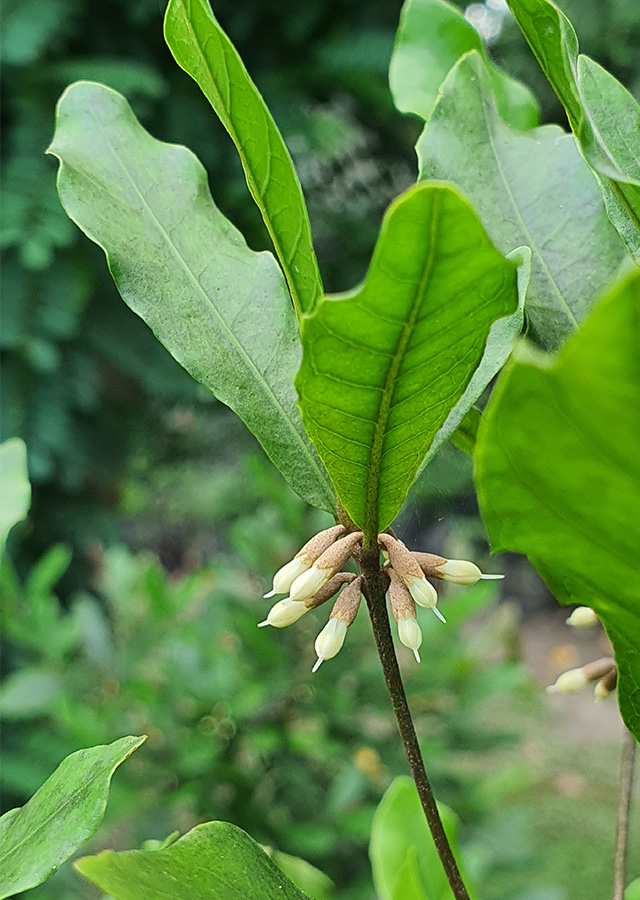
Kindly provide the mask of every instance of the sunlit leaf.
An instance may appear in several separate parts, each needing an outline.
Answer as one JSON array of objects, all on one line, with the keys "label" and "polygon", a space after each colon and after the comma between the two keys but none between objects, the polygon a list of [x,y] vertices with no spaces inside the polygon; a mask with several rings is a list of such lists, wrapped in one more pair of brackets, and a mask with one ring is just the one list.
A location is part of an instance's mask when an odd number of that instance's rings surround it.
[{"label": "sunlit leaf", "polygon": [[495,549],[517,551],[527,554],[560,602],[591,606],[596,611],[612,640],[619,671],[619,696],[621,711],[631,731],[640,738],[640,582],[637,571],[640,542],[640,356],[640,275],[635,276],[613,291],[592,313],[554,361],[545,355],[526,355],[508,364],[492,396],[479,431],[476,447],[476,480],[482,513]]},{"label": "sunlit leaf", "polygon": [[323,292],[312,242],[310,226],[300,184],[287,149],[270,113],[237,52],[213,15],[207,0],[170,0],[165,16],[165,36],[169,47],[177,62],[199,85],[231,137],[240,156],[250,192],[259,208],[286,277],[293,301],[298,312],[311,312]]},{"label": "sunlit leaf", "polygon": [[[372,827],[369,851],[376,890],[381,900],[452,900],[453,896],[432,837],[413,781],[407,777],[397,777],[386,792],[376,811]],[[449,808],[439,804],[439,810],[446,833],[458,862],[460,864],[456,838],[457,818]],[[468,879],[464,880],[469,890]]]},{"label": "sunlit leaf", "polygon": [[623,245],[607,217],[597,183],[576,148],[573,136],[564,134],[557,126],[546,126],[524,134],[513,131],[499,118],[486,68],[477,52],[463,57],[447,78],[433,113],[417,145],[421,178],[447,178],[463,188],[496,246],[505,254],[524,244],[532,250],[531,277],[524,309],[535,339],[545,348],[554,349],[562,343],[589,309],[593,299],[615,273],[625,254]]},{"label": "sunlit leaf", "polygon": [[108,851],[78,860],[74,866],[113,900],[164,900],[170,896],[174,900],[246,900],[252,898],[263,900],[309,900],[270,859],[252,838],[236,826],[223,822],[209,822],[198,826],[166,848],[147,851],[136,850],[118,853]]},{"label": "sunlit leaf", "polygon": [[0,899],[37,886],[59,868],[95,831],[103,817],[106,806],[110,781],[114,771],[128,756],[144,742],[145,737],[125,737],[109,745],[80,750],[67,757],[24,807],[11,811],[0,819]]},{"label": "sunlit leaf", "polygon": [[303,428],[293,385],[301,354],[297,324],[281,272],[271,253],[252,253],[241,235],[216,208],[209,193],[205,171],[190,150],[156,141],[139,125],[124,97],[101,85],[81,81],[67,89],[60,100],[55,138],[49,151],[60,159],[58,187],[63,207],[80,228],[105,251],[112,275],[126,303],[141,316],[182,366],[239,415],[292,486],[307,502],[325,509],[333,509],[333,494],[327,475]]},{"label": "sunlit leaf", "polygon": [[442,0],[406,0],[402,11],[389,73],[390,85],[395,104],[400,111],[417,115],[426,120],[430,118],[441,85],[448,73],[462,55],[473,50],[478,51],[487,65],[499,110],[504,119],[515,128],[524,130],[538,125],[539,113],[537,101],[526,86],[508,76],[489,60],[483,41],[477,31],[465,18],[460,9]]},{"label": "sunlit leaf", "polygon": [[328,297],[319,304],[314,315],[303,320],[302,333],[304,357],[297,383],[304,422],[330,474],[339,497],[347,512],[370,540],[395,517],[423,459],[451,411],[461,397],[480,362],[491,325],[497,319],[514,313],[517,308],[516,266],[502,257],[494,248],[469,204],[449,185],[425,184],[413,187],[392,204],[385,217],[367,277],[361,286],[346,294]]},{"label": "sunlit leaf", "polygon": [[607,71],[587,57],[578,54],[578,40],[570,21],[552,0],[506,0],[548,79],[565,108],[571,128],[580,141],[586,158],[598,176],[609,215],[636,260],[640,263],[640,107],[630,93]]},{"label": "sunlit leaf", "polygon": [[14,525],[26,517],[31,501],[31,488],[28,475],[26,446],[20,438],[12,438],[0,444],[0,496],[2,500],[0,504],[0,553],[3,548],[9,532]]}]

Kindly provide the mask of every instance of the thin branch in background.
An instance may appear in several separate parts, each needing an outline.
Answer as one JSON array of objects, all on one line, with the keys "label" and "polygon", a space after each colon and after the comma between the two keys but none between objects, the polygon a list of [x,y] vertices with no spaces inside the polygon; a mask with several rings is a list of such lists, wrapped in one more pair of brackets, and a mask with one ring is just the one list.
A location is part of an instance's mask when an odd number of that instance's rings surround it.
[{"label": "thin branch in background", "polygon": [[634,768],[636,753],[636,741],[629,731],[625,728],[623,738],[620,774],[614,864],[613,900],[624,900],[627,875],[627,856],[629,836],[629,827],[634,775]]},{"label": "thin branch in background", "polygon": [[366,597],[375,638],[386,682],[413,779],[439,856],[456,900],[469,900],[469,896],[444,829],[430,783],[428,779],[399,669],[391,632],[384,591],[380,579],[379,553],[376,546],[374,551],[363,550],[361,568],[366,580]]}]

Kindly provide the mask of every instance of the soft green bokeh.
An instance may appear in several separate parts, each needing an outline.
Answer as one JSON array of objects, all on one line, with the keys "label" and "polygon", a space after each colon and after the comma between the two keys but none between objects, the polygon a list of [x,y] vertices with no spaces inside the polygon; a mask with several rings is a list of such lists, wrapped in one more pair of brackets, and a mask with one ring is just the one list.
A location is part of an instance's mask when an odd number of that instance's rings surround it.
[{"label": "soft green bokeh", "polygon": [[24,519],[28,512],[31,500],[31,488],[28,475],[26,447],[23,441],[17,437],[6,441],[0,445],[0,553],[2,553],[9,532],[14,525]]}]

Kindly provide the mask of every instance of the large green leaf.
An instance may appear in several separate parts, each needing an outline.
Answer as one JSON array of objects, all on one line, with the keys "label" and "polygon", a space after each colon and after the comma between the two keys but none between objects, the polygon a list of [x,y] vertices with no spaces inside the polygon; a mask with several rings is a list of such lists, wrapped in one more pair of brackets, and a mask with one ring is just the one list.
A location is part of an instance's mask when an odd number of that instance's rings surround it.
[{"label": "large green leaf", "polygon": [[80,750],[67,757],[24,807],[10,811],[0,819],[0,899],[37,886],[48,877],[93,834],[103,817],[106,806],[111,776],[120,763],[145,741],[146,737],[125,737],[109,745]]},{"label": "large green leaf", "polygon": [[386,214],[365,283],[349,293],[325,298],[311,317],[305,317],[302,324],[303,364],[296,382],[304,422],[329,472],[342,504],[369,541],[396,516],[419,467],[440,428],[465,390],[482,357],[489,330],[496,319],[512,313],[517,309],[516,266],[497,253],[469,204],[450,185],[424,184],[413,187],[393,203]]},{"label": "large green leaf", "polygon": [[29,509],[31,498],[31,488],[28,475],[26,446],[20,438],[12,438],[0,444],[0,496],[2,500],[0,507],[0,554],[3,549],[10,530],[18,522],[25,518]]},{"label": "large green leaf", "polygon": [[[369,851],[375,887],[381,900],[450,900],[453,896],[427,824],[413,780],[405,776],[396,778],[386,792],[376,811],[373,821]],[[456,839],[457,818],[449,808],[439,805],[439,810],[446,834],[458,863],[460,862]],[[468,879],[464,879],[469,889]]]},{"label": "large green leaf", "polygon": [[598,176],[609,214],[636,260],[640,263],[640,108],[630,93],[609,73],[587,57],[578,54],[578,40],[570,21],[552,0],[506,0],[544,72],[565,108],[571,128],[580,141],[586,158]]},{"label": "large green leaf", "polygon": [[598,306],[553,362],[546,356],[525,357],[509,364],[492,395],[476,443],[476,480],[481,509],[495,549],[526,553],[561,603],[575,603],[591,606],[600,617],[612,641],[619,670],[619,697],[622,714],[634,735],[640,738],[640,577],[637,570],[640,539],[640,275],[635,274]]},{"label": "large green leaf", "polygon": [[307,896],[292,883],[250,836],[236,826],[223,822],[209,822],[198,826],[165,849],[142,851],[137,850],[118,853],[108,851],[78,860],[74,866],[113,900],[246,900],[308,900]]},{"label": "large green leaf", "polygon": [[587,312],[595,295],[609,282],[625,254],[624,247],[606,215],[597,183],[576,148],[574,138],[555,126],[546,126],[524,134],[515,132],[504,123],[498,114],[485,64],[475,51],[462,58],[443,83],[440,98],[417,146],[421,178],[447,178],[460,186],[469,198],[496,246],[505,254],[524,244],[532,251],[531,274],[525,309],[533,334],[541,345],[552,350],[561,344]]},{"label": "large green leaf", "polygon": [[537,101],[526,86],[508,76],[490,61],[480,35],[458,8],[442,0],[406,0],[402,10],[389,72],[390,86],[396,107],[402,112],[415,114],[426,120],[430,118],[441,85],[448,73],[462,55],[472,50],[479,51],[487,65],[499,110],[504,119],[514,127],[522,130],[534,127],[538,124],[539,112]]},{"label": "large green leaf", "polygon": [[298,312],[311,312],[322,293],[322,286],[312,243],[310,226],[300,184],[287,149],[269,111],[231,42],[213,15],[207,0],[170,0],[165,16],[165,39],[176,61],[199,85],[231,137],[240,156],[250,192],[259,208],[286,277],[293,301]]},{"label": "large green leaf", "polygon": [[297,323],[279,267],[271,254],[251,252],[241,235],[216,208],[209,193],[205,170],[188,149],[156,141],[139,125],[124,97],[101,85],[81,81],[67,89],[59,102],[56,133],[49,151],[60,159],[58,190],[65,210],[81,229],[105,251],[114,280],[126,303],[144,319],[178,362],[240,416],[293,487],[309,503],[331,511],[334,497],[327,475],[304,430],[292,385],[301,357]]}]

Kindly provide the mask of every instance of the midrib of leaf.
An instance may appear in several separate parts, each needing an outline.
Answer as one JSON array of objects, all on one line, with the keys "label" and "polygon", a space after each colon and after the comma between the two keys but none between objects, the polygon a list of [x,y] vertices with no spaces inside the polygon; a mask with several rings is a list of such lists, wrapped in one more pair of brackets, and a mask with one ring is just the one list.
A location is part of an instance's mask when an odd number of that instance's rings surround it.
[{"label": "midrib of leaf", "polygon": [[[75,807],[77,798],[84,793],[89,793],[88,789],[100,778],[106,776],[108,782],[119,765],[127,759],[142,742],[139,742],[130,748],[127,753],[110,768],[106,774],[105,771],[97,772],[73,792],[62,805],[57,806],[51,814],[38,825],[34,828],[21,840],[12,847],[2,857],[5,861],[13,853],[28,841],[30,842],[34,840],[34,836],[40,832],[57,816],[72,803]],[[5,836],[10,833],[11,828],[15,821],[15,818],[10,824],[5,833]],[[20,812],[26,807],[23,807],[18,811]]]},{"label": "midrib of leaf", "polygon": [[482,95],[482,108],[491,147],[501,179],[504,185],[508,198],[532,249],[536,254],[559,301],[560,305],[566,313],[573,326],[577,327],[578,321],[561,292],[547,265],[545,260],[523,219],[508,182],[498,154],[488,114],[487,102]]},{"label": "midrib of leaf", "polygon": [[[142,204],[165,237],[167,242],[175,257],[206,302],[207,308],[211,309],[231,343],[236,347],[240,355],[245,361],[278,411],[286,425],[304,454],[309,460],[318,474],[320,481],[329,486],[328,478],[325,472],[320,467],[283,407],[280,401],[269,384],[264,378],[243,346],[238,340],[215,305],[211,301],[200,282],[170,237],[167,231],[155,214],[127,168],[119,157],[111,143],[108,132],[104,128],[98,117],[94,115],[94,119],[99,129],[103,134],[110,153],[140,199]],[[86,175],[91,181],[97,182]],[[330,488],[331,495],[334,489]]]},{"label": "midrib of leaf", "polygon": [[423,297],[432,274],[435,258],[435,233],[441,202],[438,194],[434,194],[430,212],[429,237],[426,256],[422,269],[420,280],[416,289],[408,317],[402,328],[399,339],[388,369],[381,397],[370,454],[370,460],[365,500],[363,533],[365,544],[373,548],[377,542],[380,484],[384,442],[387,434],[387,427],[397,383],[400,366],[410,340]]},{"label": "midrib of leaf", "polygon": [[[218,34],[214,34],[222,50],[222,55],[225,61],[224,67],[228,88],[228,101],[224,101],[215,81],[211,75],[204,51],[204,47],[200,43],[193,28],[183,0],[179,0],[182,6],[187,27],[199,54],[204,71],[211,89],[224,113],[223,123],[233,142],[241,159],[250,191],[261,212],[264,222],[282,266],[287,285],[299,320],[302,314],[302,308],[298,292],[290,272],[290,265],[286,258],[281,244],[273,227],[272,222],[262,198],[267,188],[270,178],[270,147],[266,153],[268,160],[266,182],[264,188],[259,189],[254,174],[230,116],[231,100],[231,91],[232,83],[226,61],[227,57],[227,51]],[[266,133],[269,141],[269,129],[267,124]],[[209,40],[214,35],[209,35]]]}]

